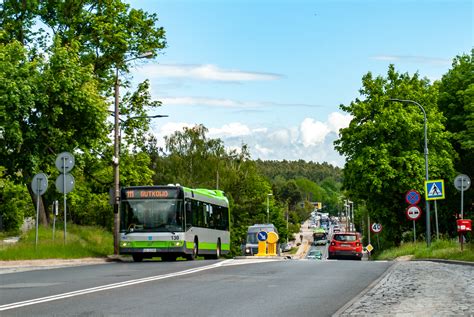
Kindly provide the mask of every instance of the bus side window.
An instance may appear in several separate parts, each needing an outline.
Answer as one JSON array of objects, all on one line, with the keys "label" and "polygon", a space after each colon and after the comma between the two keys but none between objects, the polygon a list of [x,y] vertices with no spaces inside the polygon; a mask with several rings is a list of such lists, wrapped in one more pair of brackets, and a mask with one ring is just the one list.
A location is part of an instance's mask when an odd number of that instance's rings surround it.
[{"label": "bus side window", "polygon": [[193,220],[192,215],[192,205],[191,201],[187,200],[186,199],[185,206],[185,210],[186,216],[185,214],[186,220],[186,228],[187,228],[191,227],[193,222],[191,221]]}]

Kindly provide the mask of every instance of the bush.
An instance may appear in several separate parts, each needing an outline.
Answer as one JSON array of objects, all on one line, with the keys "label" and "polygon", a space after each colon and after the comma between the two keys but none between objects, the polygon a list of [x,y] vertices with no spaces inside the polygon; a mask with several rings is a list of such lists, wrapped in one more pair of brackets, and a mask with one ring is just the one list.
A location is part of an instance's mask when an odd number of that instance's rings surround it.
[{"label": "bush", "polygon": [[25,217],[34,216],[34,210],[33,210],[29,194],[26,186],[15,184],[11,181],[7,179],[3,179],[3,182],[0,183],[0,213],[2,226],[1,230],[14,234],[18,234],[21,226]]}]

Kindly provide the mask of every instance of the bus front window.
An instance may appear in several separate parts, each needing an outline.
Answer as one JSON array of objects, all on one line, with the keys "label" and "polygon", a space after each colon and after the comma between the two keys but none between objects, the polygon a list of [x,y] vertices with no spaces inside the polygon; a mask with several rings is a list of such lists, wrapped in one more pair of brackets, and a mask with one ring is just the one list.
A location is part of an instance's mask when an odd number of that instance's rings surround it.
[{"label": "bus front window", "polygon": [[121,224],[120,228],[122,232],[166,232],[183,231],[182,214],[183,214],[182,201],[178,200],[130,200],[128,201],[123,201],[123,204],[121,218]]}]

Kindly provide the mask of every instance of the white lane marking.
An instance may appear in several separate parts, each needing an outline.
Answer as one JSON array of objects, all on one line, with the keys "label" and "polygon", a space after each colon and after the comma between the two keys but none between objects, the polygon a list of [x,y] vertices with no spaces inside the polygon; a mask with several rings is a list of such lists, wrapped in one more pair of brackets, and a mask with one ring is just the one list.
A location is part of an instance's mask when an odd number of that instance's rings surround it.
[{"label": "white lane marking", "polygon": [[144,278],[127,281],[100,286],[81,290],[64,293],[45,297],[39,298],[18,302],[2,305],[0,305],[0,311],[3,311],[41,303],[83,295],[107,290],[129,286],[159,280],[180,276],[187,275],[220,267],[224,265],[229,265],[229,259],[221,262],[210,265],[178,272]]}]

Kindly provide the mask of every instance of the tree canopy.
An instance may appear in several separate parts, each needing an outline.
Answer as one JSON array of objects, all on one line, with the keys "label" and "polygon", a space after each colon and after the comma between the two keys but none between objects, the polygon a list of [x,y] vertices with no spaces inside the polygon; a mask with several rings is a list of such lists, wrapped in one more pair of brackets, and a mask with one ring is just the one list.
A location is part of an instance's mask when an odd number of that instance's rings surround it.
[{"label": "tree canopy", "polygon": [[436,85],[431,85],[428,80],[417,75],[399,74],[391,64],[385,77],[379,76],[375,77],[369,72],[362,78],[361,99],[357,99],[348,105],[341,105],[341,109],[351,114],[353,118],[348,127],[341,130],[339,139],[335,141],[335,148],[348,159],[344,167],[344,187],[350,197],[365,202],[371,218],[384,224],[384,231],[397,245],[401,240],[401,234],[409,225],[404,219],[404,193],[413,188],[424,194],[425,165],[424,158],[424,123],[423,112],[415,105],[410,103],[392,102],[388,99],[394,98],[408,100],[416,100],[426,110],[427,122],[427,133],[429,153],[429,171],[431,179],[441,178],[452,179],[454,172],[454,162],[455,153],[449,141],[449,134],[444,127],[445,119],[437,106],[438,89]]}]

